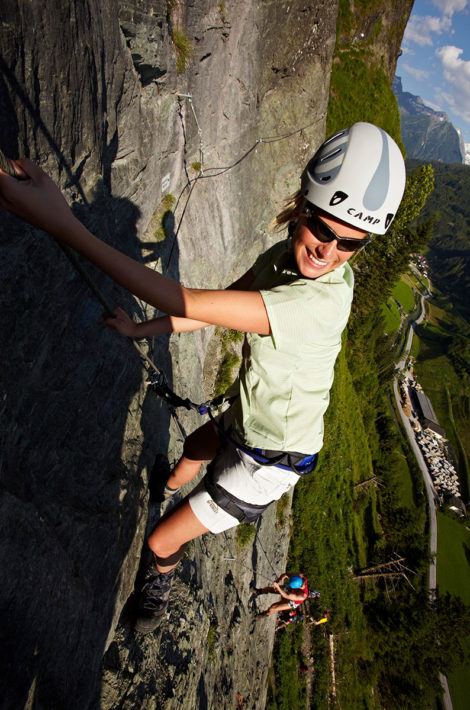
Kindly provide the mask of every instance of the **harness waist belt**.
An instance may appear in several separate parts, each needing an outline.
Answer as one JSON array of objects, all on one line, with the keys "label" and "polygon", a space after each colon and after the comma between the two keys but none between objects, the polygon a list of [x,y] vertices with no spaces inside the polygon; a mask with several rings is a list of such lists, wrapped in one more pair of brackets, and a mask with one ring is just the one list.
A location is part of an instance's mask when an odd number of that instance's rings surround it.
[{"label": "harness waist belt", "polygon": [[261,505],[252,504],[241,500],[227,491],[219,484],[213,480],[213,473],[209,467],[208,472],[203,480],[206,491],[220,508],[234,517],[240,522],[252,522],[256,520],[272,502]]},{"label": "harness waist belt", "polygon": [[318,460],[318,453],[311,455],[295,452],[277,451],[254,448],[248,446],[241,442],[238,437],[232,437],[232,427],[227,432],[212,414],[209,409],[208,413],[211,420],[223,439],[231,445],[247,454],[262,465],[275,466],[285,470],[292,471],[299,476],[307,475],[311,473],[315,470]]},{"label": "harness waist belt", "polygon": [[236,444],[238,448],[262,465],[275,466],[284,470],[290,470],[300,476],[304,476],[313,472],[316,467],[318,458],[318,454],[306,456],[302,454],[294,452],[281,452],[247,447],[243,444]]}]

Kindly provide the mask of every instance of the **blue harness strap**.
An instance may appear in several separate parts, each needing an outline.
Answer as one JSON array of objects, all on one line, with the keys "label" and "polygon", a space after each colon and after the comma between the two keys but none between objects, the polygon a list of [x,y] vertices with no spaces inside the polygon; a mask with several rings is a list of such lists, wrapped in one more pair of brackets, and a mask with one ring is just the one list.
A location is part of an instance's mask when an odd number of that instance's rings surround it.
[{"label": "blue harness strap", "polygon": [[[304,476],[310,474],[315,470],[318,460],[318,454],[306,456],[288,452],[273,452],[260,449],[246,447],[243,445],[238,445],[239,448],[250,456],[255,460],[262,465],[275,466],[284,470],[290,470],[300,476]],[[271,457],[266,456],[267,453],[275,455]]]},{"label": "blue harness strap", "polygon": [[189,400],[179,397],[168,385],[162,373],[154,372],[149,385],[153,391],[165,400],[172,411],[178,407],[195,410],[200,414],[208,414],[215,427],[225,441],[248,455],[261,465],[266,466],[275,466],[284,470],[291,471],[300,476],[308,475],[314,471],[318,462],[318,453],[305,456],[304,454],[295,452],[275,451],[257,448],[252,448],[233,438],[219,423],[212,413],[212,407],[216,407],[225,402],[230,402],[234,399],[226,399],[224,395],[202,404],[198,405]]},{"label": "blue harness strap", "polygon": [[211,420],[223,439],[232,446],[242,451],[248,455],[261,465],[266,466],[274,466],[284,470],[291,471],[300,476],[304,476],[308,475],[314,471],[318,462],[318,453],[306,456],[301,453],[269,450],[249,447],[231,436],[230,431],[226,431],[220,424],[209,409],[207,412]]}]

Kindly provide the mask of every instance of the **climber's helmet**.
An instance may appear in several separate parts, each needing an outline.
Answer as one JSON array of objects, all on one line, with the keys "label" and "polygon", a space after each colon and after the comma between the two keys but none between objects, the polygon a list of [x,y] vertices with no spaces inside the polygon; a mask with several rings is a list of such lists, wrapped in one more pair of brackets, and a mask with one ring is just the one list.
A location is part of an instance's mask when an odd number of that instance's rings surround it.
[{"label": "climber's helmet", "polygon": [[404,192],[406,177],[404,161],[400,150],[395,142],[385,131],[370,123],[358,122],[347,129],[339,131],[324,142],[307,165],[302,175],[301,184],[301,193],[307,202],[337,219],[363,231],[382,235],[386,232],[395,216]]},{"label": "climber's helmet", "polygon": [[289,579],[289,584],[290,588],[295,589],[302,587],[303,583],[303,578],[299,575],[291,575]]}]

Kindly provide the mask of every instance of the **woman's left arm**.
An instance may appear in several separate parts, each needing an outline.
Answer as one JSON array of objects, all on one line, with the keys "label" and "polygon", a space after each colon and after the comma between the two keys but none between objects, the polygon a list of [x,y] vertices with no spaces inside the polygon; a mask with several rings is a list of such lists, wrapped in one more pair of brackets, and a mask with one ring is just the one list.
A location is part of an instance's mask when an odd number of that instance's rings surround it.
[{"label": "woman's left arm", "polygon": [[187,288],[136,261],[92,235],[80,221],[73,215],[60,191],[52,180],[37,166],[26,158],[15,162],[27,179],[18,181],[0,172],[0,203],[7,209],[31,224],[46,231],[53,237],[81,254],[131,293],[169,315],[188,318],[246,332],[270,334],[269,319],[260,293],[255,291],[223,290],[203,290]]}]

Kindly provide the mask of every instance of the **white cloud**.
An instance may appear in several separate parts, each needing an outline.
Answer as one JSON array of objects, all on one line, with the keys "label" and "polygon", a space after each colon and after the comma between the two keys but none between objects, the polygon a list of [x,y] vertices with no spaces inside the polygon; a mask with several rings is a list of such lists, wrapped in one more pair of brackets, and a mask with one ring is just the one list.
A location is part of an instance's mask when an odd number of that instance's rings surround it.
[{"label": "white cloud", "polygon": [[452,21],[448,14],[442,17],[426,16],[412,16],[408,22],[404,36],[404,42],[414,42],[421,46],[429,45],[433,45],[432,33],[439,34],[443,32],[451,30]]},{"label": "white cloud", "polygon": [[465,9],[467,5],[467,0],[432,0],[433,5],[439,9],[445,15],[452,16],[455,12],[459,12]]},{"label": "white cloud", "polygon": [[437,104],[427,99],[423,99],[423,103],[427,106],[438,112],[442,112],[445,110],[442,108],[442,104]]},{"label": "white cloud", "polygon": [[448,102],[454,112],[470,124],[470,61],[462,60],[463,49],[453,46],[445,46],[436,50],[436,55],[439,59],[444,71],[444,75],[447,85],[441,92],[442,97]]},{"label": "white cloud", "polygon": [[417,80],[420,81],[429,77],[429,73],[427,70],[419,69],[413,67],[406,63],[402,63],[401,66],[406,72],[412,76]]}]

